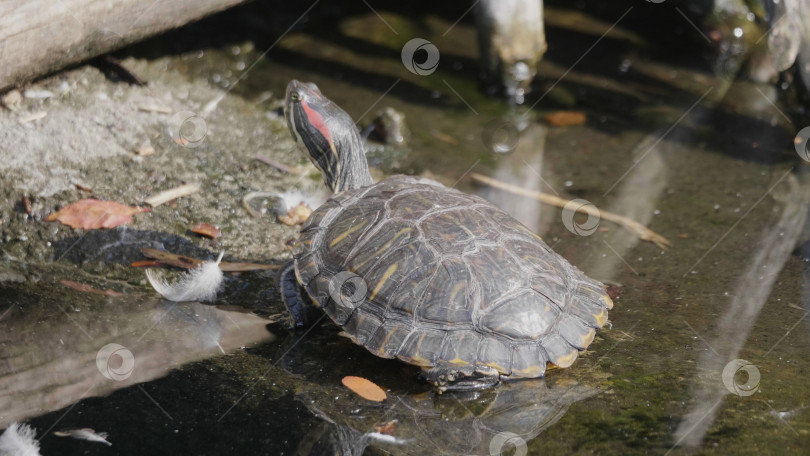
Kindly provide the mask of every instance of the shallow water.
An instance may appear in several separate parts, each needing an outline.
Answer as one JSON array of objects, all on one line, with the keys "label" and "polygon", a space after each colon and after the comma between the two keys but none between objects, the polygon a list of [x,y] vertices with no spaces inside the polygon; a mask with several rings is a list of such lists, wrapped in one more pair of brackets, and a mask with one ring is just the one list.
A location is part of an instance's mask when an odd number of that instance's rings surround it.
[{"label": "shallow water", "polygon": [[[7,368],[1,380],[3,423],[24,419],[44,433],[42,454],[481,454],[526,454],[647,454],[802,454],[810,444],[809,363],[807,212],[810,194],[807,163],[794,151],[793,136],[802,128],[768,101],[777,95],[768,85],[754,85],[731,73],[713,74],[710,60],[697,44],[702,38],[672,10],[654,20],[681,48],[649,33],[648,8],[634,8],[604,39],[602,34],[629,6],[591,7],[585,13],[562,6],[549,11],[549,50],[534,91],[523,106],[512,107],[477,90],[474,33],[469,16],[454,25],[465,9],[421,10],[416,6],[375,12],[362,5],[347,10],[324,4],[284,35],[303,9],[262,16],[262,6],[241,9],[125,51],[139,59],[177,53],[173,65],[191,75],[236,84],[232,92],[253,101],[269,90],[278,98],[289,79],[311,80],[364,126],[382,106],[392,106],[404,112],[413,135],[409,149],[377,148],[369,154],[380,175],[397,172],[426,175],[493,200],[536,231],[558,252],[591,276],[620,290],[608,325],[570,369],[553,371],[543,380],[512,382],[475,394],[434,394],[416,377],[417,369],[395,361],[378,359],[339,335],[339,330],[326,319],[307,332],[292,332],[261,317],[282,311],[272,296],[262,309],[238,293],[227,299],[228,306],[165,303],[148,294],[120,297],[95,296],[3,281],[0,290],[14,303],[0,319]],[[474,183],[475,172],[529,189],[588,201],[600,209],[632,218],[670,240],[666,250],[603,218],[595,226],[579,216]],[[427,77],[406,71],[398,51],[411,36],[431,40],[441,52],[440,69]],[[126,378],[115,379],[121,363],[101,377],[94,361],[100,345],[118,343],[132,352],[136,365]],[[484,135],[500,118],[528,125],[507,153],[493,153]],[[388,400],[378,405],[358,398],[339,383],[346,374],[366,377],[388,390]],[[109,433],[113,447],[51,436],[50,430],[86,426]],[[584,126],[552,127],[540,120],[544,114],[572,108],[588,115]],[[255,50],[237,57],[248,63],[248,76],[237,83],[232,46],[252,40]],[[229,278],[229,289],[260,288],[271,281],[270,274]],[[105,288],[102,276],[85,276]]]}]

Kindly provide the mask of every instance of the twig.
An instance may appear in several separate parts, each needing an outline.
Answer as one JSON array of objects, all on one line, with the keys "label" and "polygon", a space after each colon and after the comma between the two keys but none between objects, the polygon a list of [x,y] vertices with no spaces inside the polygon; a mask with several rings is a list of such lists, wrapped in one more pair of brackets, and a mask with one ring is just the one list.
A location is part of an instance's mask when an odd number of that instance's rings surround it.
[{"label": "twig", "polygon": [[155,194],[145,199],[144,202],[150,206],[155,207],[175,199],[193,194],[201,191],[201,187],[196,184],[186,184],[178,187]]},{"label": "twig", "polygon": [[165,114],[170,114],[174,111],[171,108],[155,104],[145,104],[138,106],[139,111],[146,112],[155,112]]},{"label": "twig", "polygon": [[41,112],[36,112],[31,114],[19,117],[17,121],[21,124],[24,124],[39,120],[47,116],[48,113],[44,111],[39,111]]},{"label": "twig", "polygon": [[301,173],[292,167],[265,156],[261,154],[256,154],[255,159],[273,167],[283,172],[289,173],[294,175],[298,175]]},{"label": "twig", "polygon": [[[145,257],[159,261],[159,263],[184,269],[194,269],[200,266],[203,261],[195,258],[171,253],[156,249],[150,248],[142,248],[141,250]],[[261,270],[272,270],[279,269],[280,265],[273,265],[249,263],[239,263],[219,262],[220,269],[225,272],[243,272]],[[153,264],[138,261],[131,265],[135,267],[153,266]]]},{"label": "twig", "polygon": [[[585,213],[599,216],[602,219],[616,223],[633,233],[643,240],[652,242],[662,249],[667,249],[670,245],[668,240],[640,223],[636,221],[620,215],[598,209],[593,206],[586,205],[577,207],[577,212]],[[571,200],[544,193],[534,191],[511,185],[487,176],[476,173],[470,173],[471,178],[476,181],[511,193],[536,199],[542,203],[562,208]]]}]

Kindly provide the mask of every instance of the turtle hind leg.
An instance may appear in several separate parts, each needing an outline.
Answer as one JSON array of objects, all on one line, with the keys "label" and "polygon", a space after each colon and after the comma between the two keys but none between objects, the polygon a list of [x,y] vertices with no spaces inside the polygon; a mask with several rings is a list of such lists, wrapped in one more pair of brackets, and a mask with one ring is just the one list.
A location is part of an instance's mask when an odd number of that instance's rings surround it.
[{"label": "turtle hind leg", "polygon": [[315,320],[313,317],[315,307],[306,291],[299,283],[295,275],[294,262],[290,261],[280,271],[278,277],[278,281],[282,299],[290,315],[290,327],[295,328],[304,328],[310,326]]},{"label": "turtle hind leg", "polygon": [[421,376],[431,384],[435,386],[439,392],[450,391],[472,391],[486,389],[494,386],[500,383],[500,377],[498,371],[487,372],[477,371],[456,367],[438,366],[423,369]]}]

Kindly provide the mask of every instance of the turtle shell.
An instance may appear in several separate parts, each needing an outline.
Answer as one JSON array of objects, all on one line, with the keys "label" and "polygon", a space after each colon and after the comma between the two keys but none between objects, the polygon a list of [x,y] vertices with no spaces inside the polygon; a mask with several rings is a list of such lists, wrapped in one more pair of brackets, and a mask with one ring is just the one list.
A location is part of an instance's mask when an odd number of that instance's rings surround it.
[{"label": "turtle shell", "polygon": [[605,324],[612,303],[602,284],[589,278],[548,247],[536,234],[499,208],[481,198],[451,189],[429,180],[405,176],[392,176],[368,187],[340,192],[316,210],[303,228],[294,252],[296,275],[314,301],[359,344],[380,357],[395,358],[423,367],[446,366],[465,371],[485,372],[518,377],[543,377],[547,363],[567,368],[594,338],[595,330]]}]

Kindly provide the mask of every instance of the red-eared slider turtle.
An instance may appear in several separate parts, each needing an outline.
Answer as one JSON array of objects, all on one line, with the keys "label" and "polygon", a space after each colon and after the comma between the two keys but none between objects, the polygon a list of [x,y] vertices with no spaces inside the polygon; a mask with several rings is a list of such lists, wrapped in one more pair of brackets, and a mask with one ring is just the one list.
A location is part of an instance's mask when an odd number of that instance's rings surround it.
[{"label": "red-eared slider turtle", "polygon": [[394,175],[375,184],[370,176],[359,132],[349,115],[323,95],[314,84],[291,81],[287,88],[285,114],[292,135],[301,143],[335,195],[315,211],[303,227],[294,251],[294,262],[282,271],[282,294],[296,324],[303,324],[303,306],[310,298],[357,343],[379,357],[394,358],[423,367],[425,379],[443,389],[469,389],[493,385],[502,377],[543,377],[548,362],[559,367],[569,367],[594,338],[595,329],[605,325],[612,302],[601,283],[590,279],[549,248],[539,237],[507,213],[483,199],[422,178]]}]

